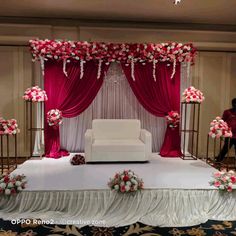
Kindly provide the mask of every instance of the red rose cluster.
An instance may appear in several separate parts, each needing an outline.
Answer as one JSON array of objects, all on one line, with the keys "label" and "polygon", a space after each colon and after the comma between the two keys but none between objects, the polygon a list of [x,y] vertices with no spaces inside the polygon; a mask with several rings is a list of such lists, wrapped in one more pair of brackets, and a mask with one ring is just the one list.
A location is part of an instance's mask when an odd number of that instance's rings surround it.
[{"label": "red rose cluster", "polygon": [[23,175],[19,175],[11,177],[10,175],[6,174],[2,175],[0,175],[0,194],[8,195],[12,195],[17,193],[21,191],[25,188],[26,182],[27,182],[25,176]]},{"label": "red rose cluster", "polygon": [[83,155],[77,154],[73,156],[70,161],[72,165],[80,165],[85,164],[85,159]]},{"label": "red rose cluster", "polygon": [[56,109],[52,109],[48,111],[47,116],[47,121],[50,127],[51,126],[55,126],[55,127],[59,126],[62,122],[62,112],[60,110]]},{"label": "red rose cluster", "polygon": [[38,102],[43,102],[48,100],[46,92],[40,88],[38,87],[40,86],[34,86],[30,88],[29,89],[28,87],[24,93],[23,99],[27,101]]},{"label": "red rose cluster", "polygon": [[228,137],[232,137],[232,133],[231,129],[225,121],[220,117],[216,117],[210,124],[210,129],[209,136],[213,138]]},{"label": "red rose cluster", "polygon": [[144,183],[143,183],[142,179],[138,178],[138,177],[133,171],[129,170],[125,170],[121,173],[116,173],[114,177],[115,178],[110,179],[109,183],[108,181],[108,185],[112,190],[122,193],[136,192],[135,191],[143,189],[143,187]]},{"label": "red rose cluster", "polygon": [[146,62],[158,61],[163,62],[194,62],[194,58],[196,54],[196,50],[191,43],[184,44],[175,42],[154,44],[152,43],[145,43],[141,44],[137,43],[133,44],[123,43],[113,43],[91,42],[62,41],[58,40],[52,40],[46,39],[44,40],[30,40],[29,43],[31,52],[34,60],[45,60],[49,59],[60,60],[81,60],[85,61],[96,60],[101,60],[104,62],[108,63],[116,61],[116,62],[131,63],[131,61],[143,63]]},{"label": "red rose cluster", "polygon": [[183,101],[187,103],[202,103],[204,101],[205,97],[204,97],[202,92],[201,91],[197,89],[192,86],[188,87],[190,88],[185,89],[185,91],[183,93]]},{"label": "red rose cluster", "polygon": [[174,128],[178,127],[180,121],[180,117],[179,113],[175,111],[168,112],[168,115],[166,116],[167,124],[169,127],[174,129]]},{"label": "red rose cluster", "polygon": [[4,118],[0,117],[0,135],[9,134],[11,135],[19,133],[20,131],[18,127],[17,121],[14,119],[5,120]]}]

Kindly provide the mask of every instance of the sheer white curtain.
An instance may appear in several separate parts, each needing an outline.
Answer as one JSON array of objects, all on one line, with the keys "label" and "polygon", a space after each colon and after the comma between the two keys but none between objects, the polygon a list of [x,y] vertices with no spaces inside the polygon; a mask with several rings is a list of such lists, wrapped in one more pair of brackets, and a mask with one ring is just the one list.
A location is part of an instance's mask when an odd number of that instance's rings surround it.
[{"label": "sheer white curtain", "polygon": [[64,148],[72,152],[84,152],[84,134],[87,129],[91,128],[92,120],[97,118],[104,119],[140,119],[142,127],[148,130],[152,133],[153,141],[153,152],[158,152],[163,142],[166,128],[166,123],[165,118],[155,117],[144,109],[139,103],[132,91],[119,64],[112,63],[105,77],[103,85],[93,102],[82,114],[74,118],[63,118],[63,123],[60,128],[60,136],[61,148]]}]

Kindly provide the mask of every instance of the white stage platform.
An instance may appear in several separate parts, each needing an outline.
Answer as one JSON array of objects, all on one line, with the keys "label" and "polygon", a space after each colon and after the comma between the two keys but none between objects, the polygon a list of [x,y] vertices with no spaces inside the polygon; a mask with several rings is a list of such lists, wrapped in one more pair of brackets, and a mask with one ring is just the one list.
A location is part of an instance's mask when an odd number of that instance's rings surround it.
[{"label": "white stage platform", "polygon": [[[212,175],[216,170],[200,160],[185,161],[178,158],[162,158],[156,154],[153,154],[153,158],[150,163],[138,164],[92,164],[77,166],[72,166],[69,161],[70,157],[64,157],[58,160],[45,158],[42,160],[29,160],[16,169],[12,174],[26,174],[28,181],[27,188],[15,197],[0,197],[0,218],[7,219],[30,218],[37,218],[60,224],[75,224],[81,226],[89,224],[93,224],[103,226],[120,226],[132,224],[138,221],[148,225],[159,226],[190,226],[205,222],[209,219],[222,220],[236,220],[236,195],[234,191],[232,194],[220,194],[219,191],[209,185]],[[145,189],[135,194],[121,194],[110,191],[107,185],[109,178],[114,176],[115,172],[124,170],[125,169],[131,169],[140,177],[144,180],[144,187]]]}]

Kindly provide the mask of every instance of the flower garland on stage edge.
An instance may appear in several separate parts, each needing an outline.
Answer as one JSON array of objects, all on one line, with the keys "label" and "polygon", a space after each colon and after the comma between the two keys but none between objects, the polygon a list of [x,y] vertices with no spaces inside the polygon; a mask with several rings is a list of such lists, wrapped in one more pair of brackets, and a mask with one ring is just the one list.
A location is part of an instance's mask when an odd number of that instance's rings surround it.
[{"label": "flower garland on stage edge", "polygon": [[175,72],[175,68],[178,62],[179,63],[185,62],[189,64],[193,64],[196,53],[196,48],[190,43],[184,44],[175,42],[152,44],[154,43],[141,43],[143,44],[135,43],[136,44],[121,43],[88,42],[84,41],[79,42],[73,41],[69,41],[51,40],[47,39],[43,40],[36,39],[29,41],[29,44],[33,59],[33,61],[39,60],[41,62],[42,72],[44,75],[44,61],[51,59],[59,61],[63,61],[63,72],[67,77],[66,64],[73,60],[80,61],[81,79],[83,76],[83,68],[86,61],[94,60],[98,61],[98,67],[97,78],[100,78],[101,67],[104,62],[107,65],[112,62],[124,63],[128,66],[131,65],[131,75],[134,81],[134,63],[141,63],[144,65],[147,63],[153,63],[153,77],[156,82],[156,77],[155,73],[156,67],[156,63],[161,62],[167,62],[168,64],[173,63],[173,69],[171,77],[173,79]]},{"label": "flower garland on stage edge", "polygon": [[3,195],[13,195],[17,193],[18,193],[24,189],[27,182],[26,179],[27,178],[23,175],[12,176],[12,178],[9,174],[5,174],[1,175],[0,173],[0,194]]},{"label": "flower garland on stage edge", "polygon": [[52,109],[48,111],[47,114],[47,119],[48,125],[54,127],[58,127],[62,122],[62,112],[60,110],[56,109]]},{"label": "flower garland on stage edge", "polygon": [[231,170],[227,172],[225,171],[220,171],[213,174],[213,178],[215,179],[209,182],[210,185],[215,187],[219,189],[220,191],[224,191],[231,192],[233,191],[233,185],[235,185],[236,183],[236,176],[234,171]]},{"label": "flower garland on stage edge", "polygon": [[116,173],[114,177],[109,180],[108,185],[111,189],[112,190],[122,193],[128,193],[135,192],[139,190],[143,189],[144,184],[142,179],[139,178],[133,171],[129,170],[125,170],[122,172]]}]

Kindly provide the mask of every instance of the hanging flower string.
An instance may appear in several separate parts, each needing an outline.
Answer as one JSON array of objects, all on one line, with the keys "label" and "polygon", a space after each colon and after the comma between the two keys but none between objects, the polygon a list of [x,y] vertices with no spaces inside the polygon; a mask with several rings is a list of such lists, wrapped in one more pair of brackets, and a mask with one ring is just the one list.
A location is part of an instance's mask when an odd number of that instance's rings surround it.
[{"label": "hanging flower string", "polygon": [[84,74],[84,62],[81,58],[80,63],[80,79],[82,79]]},{"label": "hanging flower string", "polygon": [[101,71],[102,61],[100,58],[98,66],[97,78],[98,80],[101,76]]},{"label": "hanging flower string", "polygon": [[155,60],[153,60],[153,78],[156,83],[156,65],[157,61]]},{"label": "hanging flower string", "polygon": [[176,71],[176,59],[174,59],[173,64],[173,68],[171,78],[172,80],[174,76]]},{"label": "hanging flower string", "polygon": [[65,58],[63,61],[63,73],[64,73],[67,78],[68,76],[66,69],[66,65],[67,61]]},{"label": "hanging flower string", "polygon": [[134,81],[135,81],[134,70],[134,59],[132,56],[131,61],[131,76],[133,80]]},{"label": "hanging flower string", "polygon": [[[29,43],[33,59],[33,61],[39,60],[41,61],[42,73],[44,73],[44,61],[50,59],[59,60],[76,60],[82,62],[82,61],[101,60],[107,65],[112,62],[119,62],[127,64],[134,68],[134,63],[140,63],[144,64],[148,62],[150,63],[154,61],[173,63],[173,68],[172,79],[175,73],[175,68],[178,63],[187,62],[189,67],[191,62],[193,65],[196,52],[196,48],[190,43],[184,44],[175,42],[154,44],[153,43],[135,44],[101,43],[103,42],[87,42],[65,41],[44,39],[46,40],[30,40]],[[84,73],[81,72],[81,78]],[[132,75],[133,81],[134,79],[133,73]]]}]

